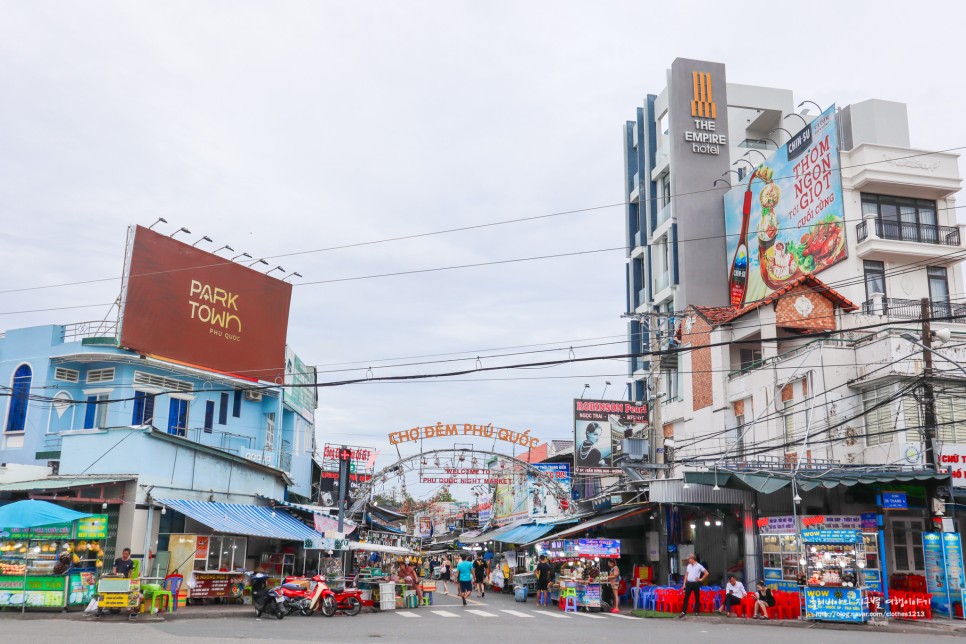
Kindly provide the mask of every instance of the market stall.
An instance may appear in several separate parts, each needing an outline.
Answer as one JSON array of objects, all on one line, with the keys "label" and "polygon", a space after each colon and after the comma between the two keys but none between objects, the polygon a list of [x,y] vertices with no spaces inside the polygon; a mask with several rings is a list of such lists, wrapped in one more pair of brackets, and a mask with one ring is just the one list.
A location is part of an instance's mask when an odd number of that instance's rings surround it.
[{"label": "market stall", "polygon": [[71,606],[86,606],[96,594],[96,578],[104,564],[104,554],[107,547],[107,515],[94,515],[73,521],[29,528],[0,527],[0,607],[21,606],[26,591],[26,605],[32,607],[61,608]]},{"label": "market stall", "polygon": [[536,549],[538,555],[546,555],[550,561],[560,566],[554,582],[550,587],[550,601],[559,602],[563,589],[574,588],[578,608],[586,610],[606,610],[610,607],[604,596],[603,587],[607,585],[605,572],[601,572],[600,563],[602,559],[618,559],[620,555],[620,541],[613,539],[579,539],[575,540],[557,540],[538,543]]},{"label": "market stall", "polygon": [[858,515],[819,515],[798,517],[790,516],[764,517],[758,520],[764,578],[767,585],[774,589],[791,592],[800,591],[800,577],[804,572],[800,561],[803,555],[798,538],[799,529],[858,530],[862,535],[864,558],[863,579],[864,585],[869,591],[882,592],[882,575],[876,513]]},{"label": "market stall", "polygon": [[806,529],[802,531],[801,538],[805,553],[806,584],[804,589],[805,601],[805,615],[807,619],[840,622],[865,622],[868,618],[868,591],[863,585],[864,548],[863,535],[860,530],[835,529],[831,530]]},{"label": "market stall", "polygon": [[356,573],[355,579],[356,585],[363,593],[363,606],[371,606],[377,610],[392,610],[405,601],[405,586],[393,581],[395,573],[394,569],[397,558],[410,558],[419,563],[419,552],[406,547],[372,542],[363,542],[349,541],[348,546],[352,554],[353,569]]}]

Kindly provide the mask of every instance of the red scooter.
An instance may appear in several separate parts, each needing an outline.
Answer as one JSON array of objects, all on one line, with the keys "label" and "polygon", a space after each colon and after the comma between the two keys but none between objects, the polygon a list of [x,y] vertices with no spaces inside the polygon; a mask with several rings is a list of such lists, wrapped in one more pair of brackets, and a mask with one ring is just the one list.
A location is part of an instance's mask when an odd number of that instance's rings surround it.
[{"label": "red scooter", "polygon": [[304,580],[300,578],[289,577],[281,587],[281,592],[286,595],[286,604],[291,593],[293,603],[302,615],[309,616],[316,610],[328,617],[333,616],[337,611],[341,611],[350,616],[356,616],[362,609],[361,591],[357,589],[348,589],[338,592],[331,590],[323,576],[317,575],[311,578],[312,586],[307,589],[295,582]]}]

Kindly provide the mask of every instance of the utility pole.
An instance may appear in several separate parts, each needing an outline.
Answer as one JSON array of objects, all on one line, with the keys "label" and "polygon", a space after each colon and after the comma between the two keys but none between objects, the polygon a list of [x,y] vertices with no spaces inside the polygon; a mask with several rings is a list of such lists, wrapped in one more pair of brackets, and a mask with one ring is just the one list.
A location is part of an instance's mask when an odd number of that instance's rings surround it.
[{"label": "utility pole", "polygon": [[[653,437],[656,470],[655,471],[655,478],[666,478],[667,474],[664,469],[665,459],[665,449],[663,431],[663,408],[662,404],[660,358],[650,355],[650,365],[654,394],[651,398],[653,403],[652,426],[651,430]],[[658,344],[659,337],[658,332],[659,321],[656,314],[652,312],[649,316],[649,349],[652,353]],[[655,358],[658,363],[655,371]]]},{"label": "utility pole", "polygon": [[935,450],[936,436],[936,417],[935,398],[932,380],[933,373],[931,344],[932,338],[930,321],[931,313],[931,303],[929,298],[922,298],[921,303],[922,337],[922,343],[924,347],[923,392],[924,418],[925,458],[927,467],[937,470],[937,462]]}]

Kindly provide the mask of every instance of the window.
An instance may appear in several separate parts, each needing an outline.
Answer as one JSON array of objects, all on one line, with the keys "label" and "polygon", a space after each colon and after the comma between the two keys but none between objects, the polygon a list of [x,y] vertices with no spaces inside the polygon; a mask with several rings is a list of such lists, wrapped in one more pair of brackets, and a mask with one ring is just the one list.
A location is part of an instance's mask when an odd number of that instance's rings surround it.
[{"label": "window", "polygon": [[134,407],[132,419],[132,425],[150,425],[154,417],[155,394],[142,391],[135,391],[134,400]]},{"label": "window", "polygon": [[928,267],[927,272],[929,288],[929,294],[931,305],[931,315],[934,317],[950,317],[952,313],[949,301],[950,296],[946,269],[943,267]]},{"label": "window", "polygon": [[204,431],[206,433],[212,433],[214,421],[215,401],[209,400],[205,402],[205,408]]},{"label": "window", "polygon": [[874,294],[878,293],[885,297],[887,294],[886,287],[884,263],[880,261],[873,261],[867,260],[863,262],[866,293],[866,299],[871,301]]},{"label": "window", "polygon": [[242,391],[236,389],[234,392],[232,416],[236,418],[240,418],[241,414],[242,396]]},{"label": "window", "polygon": [[107,426],[107,417],[109,393],[100,393],[88,395],[85,413],[84,429],[103,428]]},{"label": "window", "polygon": [[932,243],[944,243],[945,239],[941,239],[936,213],[936,206],[934,201],[878,195],[862,194],[862,211],[864,215],[871,214],[876,216],[876,233],[884,239]]},{"label": "window", "polygon": [[921,573],[925,571],[922,534],[924,528],[922,519],[892,519],[891,523],[892,527],[894,563],[894,571],[898,573]]},{"label": "window", "polygon": [[115,369],[113,367],[109,368],[93,369],[88,371],[86,381],[88,384],[95,383],[110,382],[114,380],[115,376]]},{"label": "window", "polygon": [[246,565],[247,551],[247,537],[242,537],[211,535],[209,539],[208,558],[207,565],[209,570],[244,570]]},{"label": "window", "polygon": [[189,401],[184,399],[176,398],[171,398],[169,406],[169,411],[167,433],[185,437],[188,425],[189,409]]},{"label": "window", "polygon": [[266,414],[266,427],[265,444],[264,451],[271,451],[274,449],[275,427],[276,425],[275,412]]},{"label": "window", "polygon": [[77,383],[79,380],[79,371],[62,367],[58,367],[55,369],[54,378],[56,380]]},{"label": "window", "polygon": [[22,364],[15,370],[12,382],[8,414],[5,431],[10,432],[18,432],[25,431],[25,425],[32,378],[32,371],[29,365]]},{"label": "window", "polygon": [[[794,442],[795,438],[795,420],[794,401],[789,400],[784,402],[783,413],[783,421],[785,442],[789,444]],[[785,449],[791,449],[793,445],[787,445]]]},{"label": "window", "polygon": [[898,411],[894,412],[892,403],[888,402],[893,393],[891,387],[887,386],[863,391],[862,396],[866,433],[866,444],[870,446],[888,444],[892,442],[898,420]]},{"label": "window", "polygon": [[743,370],[749,369],[761,362],[763,357],[762,351],[761,349],[747,348],[740,348],[740,369]]},{"label": "window", "polygon": [[229,395],[227,392],[223,392],[220,394],[219,417],[218,423],[221,425],[226,425],[227,421],[229,401]]}]

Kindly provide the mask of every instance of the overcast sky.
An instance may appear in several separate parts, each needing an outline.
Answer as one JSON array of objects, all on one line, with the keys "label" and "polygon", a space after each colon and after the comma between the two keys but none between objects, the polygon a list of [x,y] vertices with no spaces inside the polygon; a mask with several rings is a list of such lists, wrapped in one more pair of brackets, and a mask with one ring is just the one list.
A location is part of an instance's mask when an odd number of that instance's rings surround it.
[{"label": "overcast sky", "polygon": [[[730,82],[791,88],[797,100],[843,104],[874,97],[907,102],[913,146],[931,150],[966,145],[961,113],[966,97],[962,82],[964,4],[873,2],[744,5],[718,2],[232,2],[3,2],[0,7],[0,206],[3,220],[1,289],[120,275],[126,226],[166,217],[169,231],[181,226],[258,257],[623,202],[622,127],[647,94],[661,91],[666,71],[676,56],[725,62]],[[624,253],[619,251],[482,268],[301,287],[294,290],[289,342],[308,364],[353,363],[360,371],[320,374],[321,381],[360,376],[380,359],[458,352],[472,357],[466,362],[404,367],[375,373],[421,373],[500,363],[484,349],[543,343],[563,346],[620,341],[625,332]],[[613,361],[486,375],[506,380],[373,384],[320,390],[318,439],[388,448],[388,432],[439,422],[484,423],[525,431],[545,440],[572,437],[571,402],[589,382],[589,397],[624,394],[625,366]],[[520,224],[275,260],[312,281],[622,246],[622,205]],[[0,329],[97,319],[108,313],[106,306],[11,315],[11,311],[106,303],[117,297],[119,282],[2,295]],[[623,352],[622,343],[574,350],[577,356]],[[568,357],[567,350],[505,359],[512,361]]]}]

